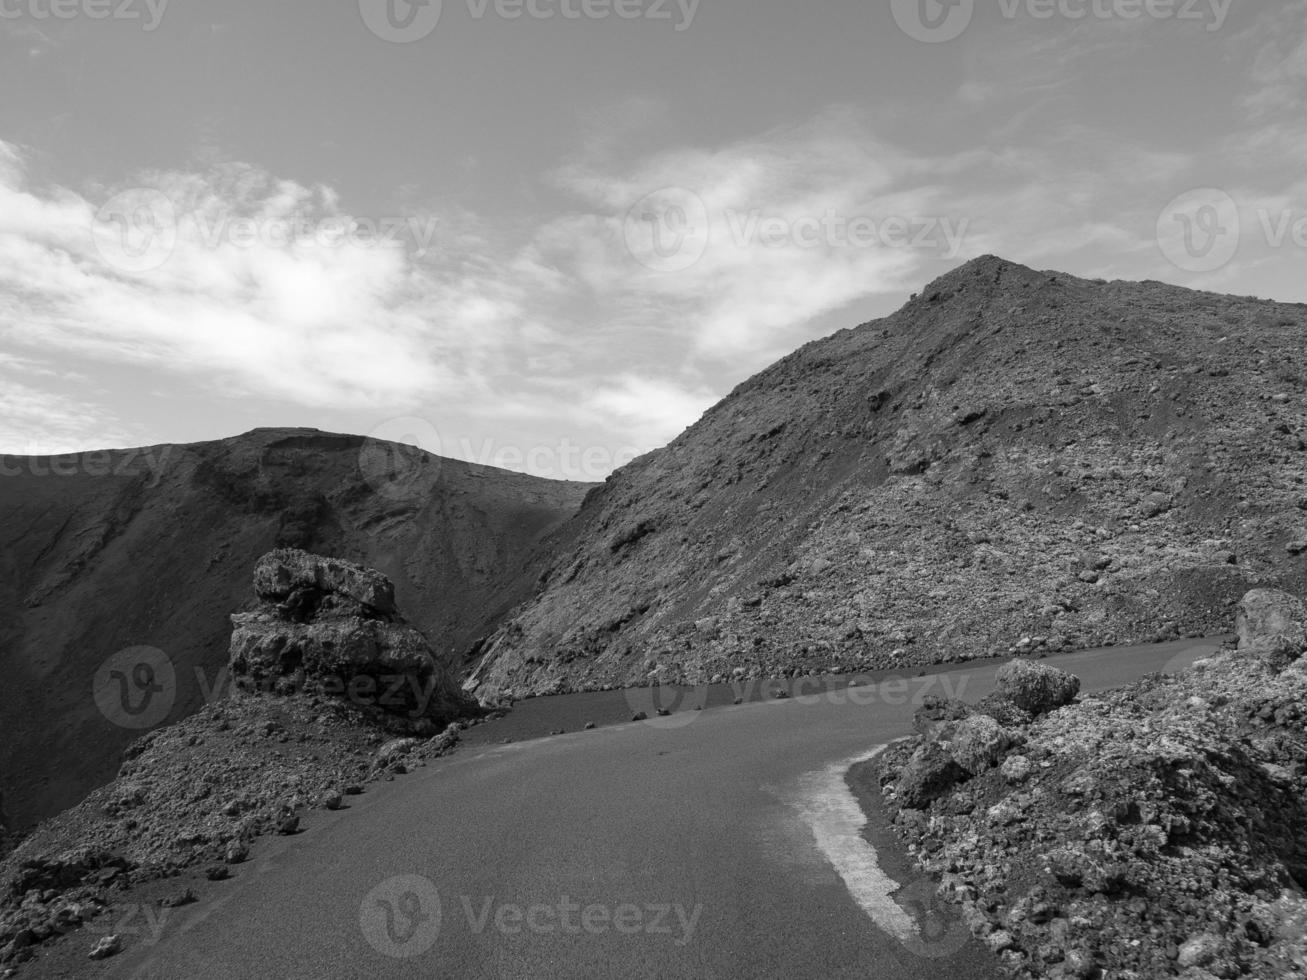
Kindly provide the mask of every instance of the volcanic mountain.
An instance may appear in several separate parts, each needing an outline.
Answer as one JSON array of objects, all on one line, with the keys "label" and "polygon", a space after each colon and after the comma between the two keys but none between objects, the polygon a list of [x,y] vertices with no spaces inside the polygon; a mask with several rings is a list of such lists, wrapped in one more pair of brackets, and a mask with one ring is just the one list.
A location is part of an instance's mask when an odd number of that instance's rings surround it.
[{"label": "volcanic mountain", "polygon": [[458,670],[467,651],[531,590],[540,570],[532,556],[539,538],[574,513],[589,485],[549,481],[435,457],[409,447],[309,430],[261,430],[224,441],[62,457],[0,459],[0,662],[5,680],[0,689],[0,793],[11,830],[62,809],[114,775],[124,747],[141,733],[101,710],[92,689],[107,660],[121,650],[144,646],[158,649],[175,673],[167,717],[150,718],[151,726],[178,720],[225,691],[232,613],[253,599],[250,577],[258,558],[274,547],[289,546],[351,559],[383,571],[395,584],[397,602],[436,651],[453,659]]},{"label": "volcanic mountain", "polygon": [[469,683],[485,699],[606,686],[906,666],[1020,652],[1054,651],[1227,631],[1235,601],[1255,584],[1307,589],[1307,406],[1302,353],[1307,343],[1307,307],[1197,292],[1159,283],[1089,281],[984,257],[952,271],[888,317],[809,344],[740,386],[672,444],[618,471],[547,544],[555,553],[530,602],[498,628]]}]

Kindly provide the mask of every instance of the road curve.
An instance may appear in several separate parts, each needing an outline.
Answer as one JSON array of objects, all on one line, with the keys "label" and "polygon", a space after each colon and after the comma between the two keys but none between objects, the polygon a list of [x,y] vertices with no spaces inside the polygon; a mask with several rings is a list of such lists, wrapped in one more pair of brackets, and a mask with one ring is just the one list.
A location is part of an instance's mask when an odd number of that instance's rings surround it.
[{"label": "road curve", "polygon": [[[910,917],[929,901],[929,882],[902,880],[887,932],[864,910],[875,903],[874,852],[854,854],[857,823],[840,793],[839,765],[908,732],[914,703],[924,693],[957,693],[972,701],[993,690],[993,664],[904,683],[703,712],[511,745],[467,749],[353,800],[348,811],[314,813],[304,834],[265,842],[238,875],[171,919],[157,942],[136,945],[114,960],[107,976],[126,978],[368,978],[718,978],[839,980],[996,977],[987,953],[955,929],[913,928]],[[1081,676],[1087,691],[1117,686],[1159,669],[1174,669],[1214,649],[1215,642],[1191,642],[1073,654],[1054,661]],[[900,873],[908,865],[896,854],[885,867]],[[889,838],[872,827],[865,836],[882,844]]]}]

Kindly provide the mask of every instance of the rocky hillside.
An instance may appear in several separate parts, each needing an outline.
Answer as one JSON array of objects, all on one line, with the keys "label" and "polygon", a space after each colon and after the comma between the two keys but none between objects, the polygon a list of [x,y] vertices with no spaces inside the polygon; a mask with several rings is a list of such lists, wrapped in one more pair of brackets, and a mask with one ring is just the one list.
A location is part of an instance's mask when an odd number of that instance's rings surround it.
[{"label": "rocky hillside", "polygon": [[588,497],[579,515],[553,537],[555,556],[531,602],[499,629],[473,679],[483,698],[630,683],[921,664],[1007,651],[1058,650],[1227,630],[1233,603],[1254,583],[1307,587],[1307,382],[1299,367],[1307,333],[1307,307],[1194,292],[1157,283],[1087,281],[985,257],[934,282],[894,315],[810,344],[739,387],[669,447],[633,462]]},{"label": "rocky hillside", "polygon": [[[547,481],[431,457],[412,449],[308,430],[263,430],[217,442],[51,459],[5,459],[0,484],[0,700],[0,786],[6,823],[19,828],[73,804],[115,774],[124,748],[146,728],[185,718],[225,688],[232,610],[249,600],[249,574],[259,556],[277,546],[298,547],[358,561],[379,569],[395,583],[397,601],[441,656],[461,658],[518,601],[527,596],[540,571],[531,557],[540,537],[576,511],[587,486]],[[158,672],[171,667],[170,684],[139,717],[106,712],[95,696],[115,680],[111,656],[139,647],[155,648]]]},{"label": "rocky hillside", "polygon": [[937,701],[917,713],[922,736],[893,745],[876,764],[895,825],[925,870],[941,875],[940,897],[955,904],[964,923],[993,949],[1010,975],[1022,978],[1162,978],[1301,977],[1307,970],[1307,796],[1307,714],[1302,707],[1307,694],[1307,605],[1286,593],[1256,589],[1240,605],[1238,650],[1199,663],[1180,675],[1158,675],[1130,688],[1073,702],[1079,682],[1049,665],[1014,662],[999,672],[999,692],[977,705]]},{"label": "rocky hillside", "polygon": [[274,833],[290,836],[318,821],[321,810],[337,811],[374,781],[404,774],[453,748],[462,728],[481,719],[459,688],[458,676],[405,620],[390,580],[375,570],[289,548],[266,554],[253,569],[255,611],[237,614],[230,644],[231,691],[177,724],[145,733],[129,747],[116,778],[76,806],[43,823],[0,863],[0,967],[29,960],[82,925],[100,924],[98,941],[87,935],[78,960],[114,955],[139,936],[115,934],[115,908],[140,907],[139,889],[165,890],[161,902],[165,910],[195,901],[193,888],[239,875],[258,838]]}]

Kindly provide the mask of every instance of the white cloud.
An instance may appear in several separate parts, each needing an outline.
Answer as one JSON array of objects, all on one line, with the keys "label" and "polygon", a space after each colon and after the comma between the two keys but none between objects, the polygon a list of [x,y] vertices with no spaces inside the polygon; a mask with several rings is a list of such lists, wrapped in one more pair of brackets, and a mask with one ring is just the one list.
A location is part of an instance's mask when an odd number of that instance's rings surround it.
[{"label": "white cloud", "polygon": [[[609,154],[573,163],[555,175],[560,185],[592,209],[558,219],[542,230],[537,242],[542,252],[575,268],[580,279],[640,325],[677,324],[689,356],[757,369],[792,347],[812,320],[863,297],[900,288],[914,270],[954,247],[937,225],[941,218],[955,228],[966,216],[950,214],[946,199],[928,183],[931,165],[875,138],[853,111],[838,108],[803,126],[780,129],[719,148],[678,147],[623,165]],[[700,241],[683,244],[686,254],[666,262],[630,246],[632,236],[660,234],[658,229],[631,229],[646,217],[630,210],[653,193],[648,220],[662,222],[669,206],[689,210]],[[907,223],[902,246],[886,240],[886,221]]]},{"label": "white cloud", "polygon": [[[25,187],[15,151],[7,147],[0,176],[0,286],[7,298],[0,311],[9,339],[32,348],[89,354],[106,360],[145,363],[193,377],[209,385],[312,405],[399,405],[421,393],[460,382],[439,356],[460,347],[467,335],[483,330],[490,289],[481,290],[476,280],[441,281],[413,264],[402,238],[382,241],[339,234],[351,216],[339,211],[331,193],[271,179],[245,166],[203,174],[148,174],[146,191],[108,200],[127,203],[109,214],[100,203],[59,187],[40,196]],[[444,343],[430,343],[431,324],[437,316]],[[133,265],[142,250],[150,268]]]},{"label": "white cloud", "polygon": [[[737,382],[819,333],[863,318],[861,307],[913,290],[957,261],[991,251],[1040,267],[1135,277],[1183,278],[1157,251],[1155,221],[1173,195],[1210,181],[1210,160],[1217,157],[1231,185],[1265,153],[1302,160],[1304,128],[1281,107],[1300,104],[1300,49],[1282,38],[1285,22],[1268,17],[1260,32],[1238,40],[1244,62],[1257,65],[1246,97],[1260,117],[1219,154],[1193,140],[1125,138],[1110,123],[1070,125],[1055,111],[1090,71],[1135,49],[1143,35],[1130,29],[1042,38],[1016,72],[1008,55],[1031,31],[1003,24],[1003,46],[977,56],[960,82],[967,101],[946,108],[936,130],[968,117],[985,138],[970,142],[916,129],[921,148],[909,148],[850,107],[833,107],[808,121],[711,144],[655,143],[671,112],[646,100],[608,106],[571,158],[547,175],[541,213],[475,214],[402,208],[401,246],[279,235],[295,220],[319,231],[353,216],[337,189],[281,179],[246,164],[136,176],[133,183],[154,189],[180,221],[160,227],[134,197],[104,222],[96,214],[123,189],[43,186],[25,172],[23,154],[0,141],[0,326],[11,355],[73,356],[190,383],[202,404],[288,405],[362,420],[401,416],[476,419],[489,430],[529,431],[533,443],[557,433],[648,450],[670,439]],[[57,428],[99,438],[94,394],[71,391],[67,381],[28,374],[24,405],[33,405],[47,380]],[[151,241],[174,246],[158,268],[136,269],[128,245],[150,255]],[[1248,191],[1255,201],[1285,193],[1285,184]]]},{"label": "white cloud", "polygon": [[1253,53],[1249,73],[1250,89],[1243,97],[1242,104],[1257,118],[1285,110],[1292,111],[1300,110],[1307,88],[1307,38],[1303,35],[1307,26],[1307,1],[1292,0],[1287,4],[1263,10],[1254,25],[1239,39],[1239,43],[1253,46]]},{"label": "white cloud", "polygon": [[615,418],[628,434],[628,443],[640,447],[651,447],[659,445],[696,422],[718,399],[717,394],[705,389],[688,390],[669,380],[625,374],[604,385],[586,399],[585,406],[588,411]]},{"label": "white cloud", "polygon": [[[474,216],[458,215],[438,223],[439,241],[413,241],[427,222],[403,225],[396,245],[338,238],[345,213],[334,190],[279,180],[245,165],[230,165],[204,173],[142,174],[135,189],[105,188],[96,192],[32,186],[17,149],[0,143],[0,324],[10,359],[31,352],[159,373],[198,386],[194,399],[278,402],[375,418],[404,414],[553,418],[560,426],[608,430],[629,446],[637,432],[640,450],[652,449],[687,425],[714,396],[700,380],[682,391],[673,380],[633,389],[613,356],[643,326],[621,313],[621,299],[605,293],[596,302],[618,316],[582,320],[574,308],[586,291],[583,269],[555,265],[536,244],[517,245]],[[107,437],[92,407],[52,381],[47,394],[57,435],[83,424],[89,441]],[[13,416],[26,421],[6,436],[24,450],[41,391],[14,388]],[[634,389],[647,397],[642,407],[625,395]]]},{"label": "white cloud", "polygon": [[48,455],[87,449],[87,438],[95,440],[92,444],[103,448],[128,446],[140,443],[139,430],[106,413],[103,408],[74,394],[55,394],[45,387],[34,387],[21,380],[36,375],[50,375],[49,369],[6,355],[0,355],[0,452],[34,456]]}]

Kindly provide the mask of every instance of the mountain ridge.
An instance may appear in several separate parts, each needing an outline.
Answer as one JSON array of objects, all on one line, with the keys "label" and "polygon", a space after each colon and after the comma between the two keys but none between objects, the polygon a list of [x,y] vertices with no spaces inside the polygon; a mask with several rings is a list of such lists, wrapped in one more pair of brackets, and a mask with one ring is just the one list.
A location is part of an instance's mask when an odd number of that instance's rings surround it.
[{"label": "mountain ridge", "polygon": [[533,556],[539,537],[577,508],[589,485],[549,481],[432,456],[411,447],[308,429],[260,429],[227,439],[52,457],[8,457],[0,486],[0,659],[9,680],[0,696],[7,737],[0,751],[0,788],[11,830],[60,811],[114,775],[121,751],[141,732],[117,725],[98,711],[92,689],[97,670],[119,651],[138,646],[155,647],[176,670],[171,711],[159,723],[175,722],[224,692],[232,613],[253,600],[249,577],[259,556],[281,545],[316,550],[378,568],[395,582],[397,596],[414,624],[458,670],[468,649],[528,592],[536,576]]},{"label": "mountain ridge", "polygon": [[527,604],[499,628],[469,682],[485,699],[661,681],[700,682],[735,676],[913,665],[1021,650],[1056,650],[1223,630],[1231,605],[1253,584],[1302,585],[1305,569],[1284,548],[1301,533],[1304,462],[1303,378],[1289,367],[1307,326],[1307,307],[1195,292],[1166,284],[1091,281],[985,256],[944,274],[890,316],[812,342],[741,384],[674,442],[615,473],[548,542],[558,555]]}]

